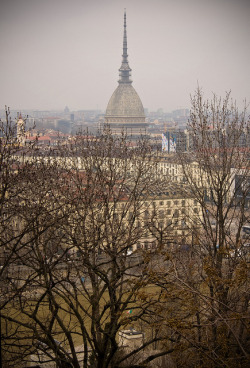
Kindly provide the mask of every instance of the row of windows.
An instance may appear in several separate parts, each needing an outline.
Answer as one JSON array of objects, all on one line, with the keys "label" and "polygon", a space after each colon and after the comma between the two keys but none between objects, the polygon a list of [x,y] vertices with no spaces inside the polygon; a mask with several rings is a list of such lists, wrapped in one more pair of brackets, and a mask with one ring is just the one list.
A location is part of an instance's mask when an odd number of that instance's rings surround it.
[{"label": "row of windows", "polygon": [[[164,204],[168,207],[172,206],[173,204],[177,206],[181,205],[182,207],[186,206],[186,201],[184,200],[176,200],[172,201],[168,200],[169,201],[159,201],[159,205],[162,206],[164,206]],[[151,204],[150,202],[145,202],[145,207],[149,207]],[[153,206],[157,206],[155,205],[158,203],[154,202],[152,203]],[[167,195],[170,193],[167,192],[163,194]],[[196,203],[193,204],[196,205]],[[195,200],[194,202],[196,202]]]},{"label": "row of windows", "polygon": [[[167,215],[168,216],[173,215],[175,217],[179,217],[180,214],[186,214],[186,210],[187,209],[183,208],[180,210],[177,209],[173,210],[169,209],[165,211],[164,210],[160,210],[156,216],[158,215],[159,218],[163,218]],[[145,218],[149,218],[151,215],[149,211],[147,210],[144,211],[144,216]],[[198,213],[198,211],[196,207],[194,212],[197,213]]]},{"label": "row of windows", "polygon": [[[186,200],[172,200],[162,201],[164,200],[158,202],[152,201],[154,202],[146,202],[144,203],[144,207],[148,208],[151,206],[156,207],[156,209],[159,204],[159,206],[163,206],[165,205],[166,207],[170,207],[174,205],[175,206],[180,206],[185,207],[187,204]],[[120,208],[123,210],[126,206],[126,204],[122,203]],[[197,201],[194,200],[193,203],[195,207],[197,205]],[[170,194],[167,192],[168,193],[163,193],[166,195]]]},{"label": "row of windows", "polygon": [[[149,226],[153,225],[160,228],[166,227],[177,226],[182,227],[182,228],[187,226],[186,220],[182,218],[180,219],[173,218],[171,219],[166,219],[157,221],[150,222],[152,221],[146,222],[148,221],[144,221],[143,225]],[[143,227],[142,226],[142,222],[138,221],[136,223],[136,227],[139,228]]]},{"label": "row of windows", "polygon": [[156,241],[148,242],[150,241],[146,241],[142,243],[138,242],[136,245],[136,249],[143,249],[143,248],[147,250],[148,249],[155,249],[156,247]]},{"label": "row of windows", "polygon": [[[143,242],[139,242],[135,245],[135,249],[133,250],[138,249],[136,250],[143,249],[147,250],[151,249],[155,249],[157,245],[156,241],[145,241]],[[185,231],[179,231],[175,230],[174,235],[176,236],[180,235],[185,236]]]},{"label": "row of windows", "polygon": [[[175,199],[177,200],[169,200],[165,201],[161,200],[156,202],[156,201],[151,202],[145,201],[144,204],[145,207],[149,207],[150,205],[157,206],[157,205],[170,207],[172,204],[177,205],[186,206],[186,204],[187,204],[185,199],[179,200]],[[162,193],[167,196],[170,194],[175,196],[176,192],[171,193],[167,192]],[[121,209],[124,209],[126,205],[126,203],[123,203],[120,205]],[[197,204],[197,200],[193,200],[193,205],[196,206]],[[191,204],[191,199],[189,203]]]},{"label": "row of windows", "polygon": [[[164,209],[160,209],[154,213],[155,212],[152,212],[147,209],[142,213],[142,217],[146,218],[150,218],[151,216],[161,218],[165,218],[163,217],[168,216],[179,217],[180,215],[184,215],[188,213],[185,207],[177,209],[178,208],[169,208],[165,210]],[[126,218],[131,221],[132,220],[138,218],[138,215],[134,212],[128,212]],[[116,220],[120,220],[119,211],[112,213],[113,219]],[[103,214],[98,213],[100,214],[97,214],[97,220],[101,221],[103,218]],[[192,207],[194,214],[198,214],[199,212],[197,207]],[[172,207],[172,205],[171,201],[167,201],[169,202],[166,202],[168,207]],[[175,201],[173,202],[175,206],[180,202],[176,201]],[[182,201],[182,206],[186,205],[185,204],[185,200]]]},{"label": "row of windows", "polygon": [[[172,216],[173,218],[177,218],[181,216],[182,215],[186,215],[187,213],[186,208],[181,208],[183,209],[175,209],[159,210],[158,212],[154,213],[150,212],[149,210],[145,210],[142,215],[140,217],[144,217],[144,219],[148,219],[157,217],[161,219],[163,219],[167,216]],[[137,219],[138,217],[134,212],[129,212],[126,217],[128,221],[132,221]],[[114,220],[120,221],[119,220],[121,219],[118,213],[113,213],[112,215]],[[97,220],[99,221],[103,221],[104,219],[103,214],[98,213],[100,214],[97,214]],[[193,213],[198,214],[199,212],[197,207],[193,207]]]}]

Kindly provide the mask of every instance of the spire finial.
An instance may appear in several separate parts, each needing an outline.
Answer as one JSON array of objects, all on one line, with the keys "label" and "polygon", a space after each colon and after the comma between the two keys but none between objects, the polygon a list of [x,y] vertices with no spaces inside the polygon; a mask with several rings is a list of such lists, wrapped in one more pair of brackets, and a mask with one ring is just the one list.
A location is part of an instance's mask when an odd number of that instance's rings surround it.
[{"label": "spire finial", "polygon": [[123,41],[123,45],[122,64],[120,70],[119,68],[120,76],[119,83],[127,83],[131,84],[133,82],[130,80],[131,70],[128,63],[127,44],[127,33],[126,26],[127,28],[126,21],[126,7],[124,10],[124,26]]}]

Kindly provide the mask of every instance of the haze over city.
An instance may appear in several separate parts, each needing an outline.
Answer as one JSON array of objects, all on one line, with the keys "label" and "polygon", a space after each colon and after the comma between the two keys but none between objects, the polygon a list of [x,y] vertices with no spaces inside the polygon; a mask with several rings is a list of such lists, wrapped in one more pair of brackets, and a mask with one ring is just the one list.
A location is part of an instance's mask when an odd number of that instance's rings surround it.
[{"label": "haze over city", "polygon": [[122,0],[71,0],[45,0],[41,1],[23,0],[3,0],[1,4],[0,19],[0,35],[1,59],[0,78],[1,88],[0,92],[1,110],[6,104],[12,109],[35,109],[44,110],[63,109],[66,105],[70,110],[85,109],[98,109],[105,110],[110,97],[117,86],[118,72],[121,63],[123,28],[123,12],[126,7],[129,63],[132,70],[133,85],[140,97],[144,107],[152,111],[161,107],[166,111],[190,107],[190,96],[199,84],[210,99],[212,92],[222,96],[230,89],[240,108],[244,99],[250,102],[250,77],[249,73],[250,57],[249,45],[250,23],[250,4],[248,0]]}]

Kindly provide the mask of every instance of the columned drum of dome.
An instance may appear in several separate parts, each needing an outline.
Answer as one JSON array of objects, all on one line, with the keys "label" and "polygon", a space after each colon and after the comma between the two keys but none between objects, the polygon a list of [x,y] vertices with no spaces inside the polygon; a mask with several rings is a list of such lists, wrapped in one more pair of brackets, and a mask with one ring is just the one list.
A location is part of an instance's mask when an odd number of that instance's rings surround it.
[{"label": "columned drum of dome", "polygon": [[145,118],[144,109],[140,98],[132,85],[131,74],[131,70],[128,63],[127,44],[126,17],[126,11],[124,14],[124,23],[123,46],[122,63],[119,72],[120,79],[118,81],[118,86],[110,98],[106,111],[105,118],[105,123],[109,124],[111,129],[114,134],[119,134],[123,129],[134,137],[138,135],[146,133],[147,124]]}]

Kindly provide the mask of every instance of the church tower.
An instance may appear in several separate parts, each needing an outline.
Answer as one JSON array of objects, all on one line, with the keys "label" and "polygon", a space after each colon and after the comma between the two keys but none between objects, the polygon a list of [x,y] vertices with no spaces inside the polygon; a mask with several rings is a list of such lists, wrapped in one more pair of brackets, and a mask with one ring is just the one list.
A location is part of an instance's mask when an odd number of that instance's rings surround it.
[{"label": "church tower", "polygon": [[129,67],[127,49],[127,39],[126,10],[124,13],[124,22],[123,45],[122,63],[119,72],[118,86],[110,98],[106,111],[105,118],[105,123],[109,125],[114,134],[120,134],[123,129],[129,135],[131,134],[133,138],[141,134],[145,134],[147,126],[145,119],[144,109],[140,98],[132,85],[131,74],[131,68]]}]

